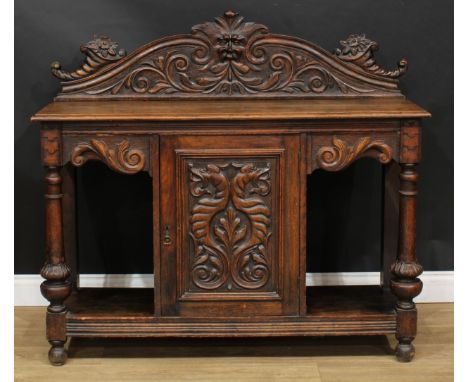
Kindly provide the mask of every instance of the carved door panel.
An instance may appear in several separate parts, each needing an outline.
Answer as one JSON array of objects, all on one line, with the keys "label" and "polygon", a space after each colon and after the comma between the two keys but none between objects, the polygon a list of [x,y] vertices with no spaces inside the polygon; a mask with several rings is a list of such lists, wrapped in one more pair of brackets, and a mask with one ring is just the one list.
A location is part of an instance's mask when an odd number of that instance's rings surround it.
[{"label": "carved door panel", "polygon": [[299,226],[298,202],[299,198],[299,136],[168,136],[161,139],[161,266],[160,270],[161,290],[161,307],[163,315],[204,316],[280,315],[298,314]]}]

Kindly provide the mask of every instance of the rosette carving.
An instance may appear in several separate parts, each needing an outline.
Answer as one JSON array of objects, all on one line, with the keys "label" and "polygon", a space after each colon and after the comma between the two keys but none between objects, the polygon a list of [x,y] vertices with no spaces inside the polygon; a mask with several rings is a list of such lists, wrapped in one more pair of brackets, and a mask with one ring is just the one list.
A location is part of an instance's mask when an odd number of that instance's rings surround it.
[{"label": "rosette carving", "polygon": [[[232,290],[232,281],[240,289],[257,289],[263,287],[272,275],[267,253],[268,239],[271,234],[271,211],[263,198],[269,194],[271,189],[270,178],[270,167],[258,168],[252,164],[231,163],[221,165],[209,164],[200,169],[190,164],[190,194],[197,199],[191,211],[190,226],[190,235],[194,242],[195,256],[191,265],[193,283],[199,288],[209,290],[216,289],[228,283],[228,290]],[[228,167],[235,169],[235,174],[228,177]]]},{"label": "rosette carving", "polygon": [[118,44],[110,39],[109,37],[103,36],[91,41],[81,46],[80,51],[85,55],[85,59],[82,65],[74,71],[68,72],[61,69],[61,65],[58,61],[54,61],[51,65],[52,74],[56,77],[64,81],[68,81],[85,77],[91,74],[101,68],[124,57],[127,53],[122,49],[118,49]]},{"label": "rosette carving", "polygon": [[393,78],[397,78],[406,73],[408,67],[408,63],[406,59],[401,59],[398,63],[397,69],[391,70],[386,70],[380,67],[376,62],[373,56],[374,52],[379,48],[378,43],[367,38],[366,38],[365,34],[352,34],[345,40],[340,41],[342,48],[336,49],[335,53],[337,57],[346,62],[352,62],[368,72],[384,77]]},{"label": "rosette carving", "polygon": [[364,156],[374,156],[383,164],[390,162],[392,158],[392,148],[381,140],[374,140],[370,137],[365,137],[360,139],[354,145],[350,145],[346,142],[334,136],[332,139],[332,146],[321,147],[317,152],[316,160],[319,167],[328,171],[340,171],[347,167],[355,160]]},{"label": "rosette carving", "polygon": [[138,149],[131,149],[129,141],[125,139],[121,142],[116,144],[114,148],[110,148],[104,140],[92,139],[88,142],[84,142],[78,143],[72,151],[71,156],[71,162],[76,166],[81,166],[89,160],[99,160],[107,164],[112,170],[126,174],[134,174],[144,169],[145,163],[145,157],[143,152]]}]

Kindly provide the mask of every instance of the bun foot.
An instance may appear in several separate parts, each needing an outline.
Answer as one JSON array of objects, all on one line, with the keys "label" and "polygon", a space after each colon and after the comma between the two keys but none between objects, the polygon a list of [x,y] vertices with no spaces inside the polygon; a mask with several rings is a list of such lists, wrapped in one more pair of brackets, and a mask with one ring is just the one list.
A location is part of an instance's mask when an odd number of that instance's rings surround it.
[{"label": "bun foot", "polygon": [[48,354],[51,365],[58,366],[65,364],[67,357],[67,353],[64,346],[65,342],[61,341],[49,341],[52,346],[50,349]]},{"label": "bun foot", "polygon": [[399,362],[410,362],[413,358],[415,354],[415,349],[412,343],[399,343],[396,348],[396,357]]}]

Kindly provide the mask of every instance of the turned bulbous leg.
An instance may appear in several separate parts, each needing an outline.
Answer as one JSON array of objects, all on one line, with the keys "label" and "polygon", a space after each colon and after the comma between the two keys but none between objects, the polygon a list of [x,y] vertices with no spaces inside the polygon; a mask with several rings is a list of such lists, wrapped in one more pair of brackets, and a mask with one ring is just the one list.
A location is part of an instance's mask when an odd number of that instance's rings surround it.
[{"label": "turned bulbous leg", "polygon": [[416,200],[417,190],[416,186],[418,177],[414,164],[401,164],[400,183],[400,211],[399,222],[400,226],[399,233],[398,254],[395,262],[390,269],[395,277],[391,280],[390,287],[392,292],[397,298],[396,308],[397,318],[397,328],[396,337],[399,342],[396,348],[396,356],[399,362],[408,362],[412,360],[415,353],[415,349],[412,343],[416,335],[417,325],[417,311],[413,299],[421,293],[422,288],[422,284],[421,280],[417,278],[423,271],[422,266],[417,262],[415,251],[416,225]]},{"label": "turned bulbous leg", "polygon": [[65,264],[63,236],[62,211],[62,199],[61,154],[61,134],[59,129],[43,129],[41,133],[42,137],[42,158],[46,171],[44,179],[46,188],[45,197],[46,237],[46,261],[41,270],[41,275],[45,280],[41,285],[41,293],[50,303],[47,309],[46,322],[46,334],[51,347],[49,353],[49,360],[52,365],[63,365],[67,358],[64,346],[67,340],[66,331],[66,316],[67,310],[64,302],[71,293],[72,288],[69,278],[71,273],[69,267]]}]

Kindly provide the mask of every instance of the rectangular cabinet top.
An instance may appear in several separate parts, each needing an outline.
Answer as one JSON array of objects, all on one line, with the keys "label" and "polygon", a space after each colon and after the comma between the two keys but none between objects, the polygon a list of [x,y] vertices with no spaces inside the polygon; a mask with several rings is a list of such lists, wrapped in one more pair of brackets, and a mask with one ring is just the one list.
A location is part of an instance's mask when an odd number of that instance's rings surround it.
[{"label": "rectangular cabinet top", "polygon": [[50,122],[97,121],[199,121],[226,120],[230,121],[253,120],[307,120],[330,119],[380,119],[421,118],[430,117],[430,113],[402,97],[389,98],[305,99],[262,99],[224,100],[220,99],[192,100],[174,100],[90,101],[52,102],[33,116],[32,121]]}]

